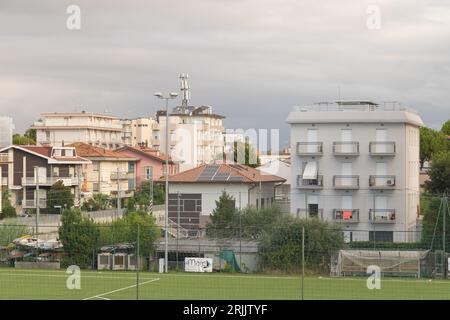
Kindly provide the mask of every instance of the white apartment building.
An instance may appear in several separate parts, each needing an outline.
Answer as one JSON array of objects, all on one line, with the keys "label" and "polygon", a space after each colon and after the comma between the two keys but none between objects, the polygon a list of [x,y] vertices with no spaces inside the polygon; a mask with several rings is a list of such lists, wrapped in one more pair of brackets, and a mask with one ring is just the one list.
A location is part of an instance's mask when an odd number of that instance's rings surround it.
[{"label": "white apartment building", "polygon": [[12,118],[8,117],[0,117],[0,147],[4,147],[8,146],[12,144],[12,138],[14,127],[13,121]]},{"label": "white apartment building", "polygon": [[36,129],[37,144],[42,145],[62,146],[78,142],[83,142],[91,145],[110,149],[114,149],[122,146],[122,133],[123,131],[121,121],[116,117],[110,115],[102,114],[90,113],[83,111],[78,113],[45,113],[41,114],[41,119],[35,122],[32,128]]},{"label": "white apartment building", "polygon": [[342,226],[347,241],[362,241],[375,239],[379,241],[416,241],[416,224],[419,206],[419,127],[423,125],[421,118],[413,111],[395,104],[382,106],[369,101],[338,101],[332,104],[323,103],[308,107],[295,107],[287,118],[291,131],[292,166],[291,213],[303,218],[316,217],[337,223]]}]

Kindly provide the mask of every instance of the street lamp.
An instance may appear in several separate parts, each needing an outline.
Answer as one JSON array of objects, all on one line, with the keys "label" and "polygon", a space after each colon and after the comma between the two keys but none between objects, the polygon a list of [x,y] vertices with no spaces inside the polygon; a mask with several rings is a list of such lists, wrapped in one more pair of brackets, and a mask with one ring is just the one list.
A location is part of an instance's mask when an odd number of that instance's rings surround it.
[{"label": "street lamp", "polygon": [[165,168],[166,166],[165,175],[165,260],[164,269],[167,274],[168,270],[168,229],[167,231],[168,225],[168,205],[169,183],[169,163],[168,159],[169,153],[169,122],[168,103],[169,99],[175,99],[178,95],[177,93],[173,92],[168,95],[169,96],[164,96],[161,92],[157,92],[153,95],[160,99],[165,99],[166,125],[166,129],[165,136],[166,134],[165,149]]}]

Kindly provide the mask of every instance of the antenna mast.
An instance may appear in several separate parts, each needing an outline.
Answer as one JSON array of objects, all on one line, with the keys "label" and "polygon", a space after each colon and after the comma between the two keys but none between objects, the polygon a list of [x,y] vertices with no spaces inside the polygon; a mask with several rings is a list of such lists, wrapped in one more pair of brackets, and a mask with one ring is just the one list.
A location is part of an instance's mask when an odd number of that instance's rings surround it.
[{"label": "antenna mast", "polygon": [[182,101],[182,105],[183,107],[187,107],[189,103],[191,96],[190,87],[188,83],[188,74],[180,74],[179,78],[181,79],[181,83]]}]

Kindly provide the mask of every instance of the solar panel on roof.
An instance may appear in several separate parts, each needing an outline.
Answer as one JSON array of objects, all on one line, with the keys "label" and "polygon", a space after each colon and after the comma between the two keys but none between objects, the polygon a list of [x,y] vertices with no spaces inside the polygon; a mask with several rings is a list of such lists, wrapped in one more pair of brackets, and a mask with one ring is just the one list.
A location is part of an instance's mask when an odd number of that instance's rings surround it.
[{"label": "solar panel on roof", "polygon": [[228,181],[243,181],[244,178],[240,176],[232,176],[228,178]]},{"label": "solar panel on roof", "polygon": [[206,165],[200,175],[198,176],[197,181],[209,181],[213,178],[220,166],[218,165]]},{"label": "solar panel on roof", "polygon": [[224,181],[228,180],[228,179],[230,175],[230,173],[228,172],[223,172],[219,173],[216,173],[212,180],[215,181]]}]

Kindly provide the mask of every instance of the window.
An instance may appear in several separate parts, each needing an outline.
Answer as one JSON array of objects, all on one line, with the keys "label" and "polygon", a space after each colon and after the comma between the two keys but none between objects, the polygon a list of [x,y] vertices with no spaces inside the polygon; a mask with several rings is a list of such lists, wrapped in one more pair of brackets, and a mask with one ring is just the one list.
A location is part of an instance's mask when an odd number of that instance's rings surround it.
[{"label": "window", "polygon": [[369,241],[392,242],[393,242],[393,231],[369,231]]},{"label": "window", "polygon": [[134,173],[135,164],[130,162],[129,164],[128,162],[128,173]]},{"label": "window", "polygon": [[265,203],[265,199],[263,198],[261,198],[261,208],[264,208]]},{"label": "window", "polygon": [[100,183],[93,183],[93,192],[99,192],[100,191],[99,184]]},{"label": "window", "polygon": [[151,167],[146,167],[144,168],[145,180],[152,180],[153,178],[153,168]]},{"label": "window", "polygon": [[59,168],[57,167],[53,167],[53,176],[55,177],[59,177]]}]

